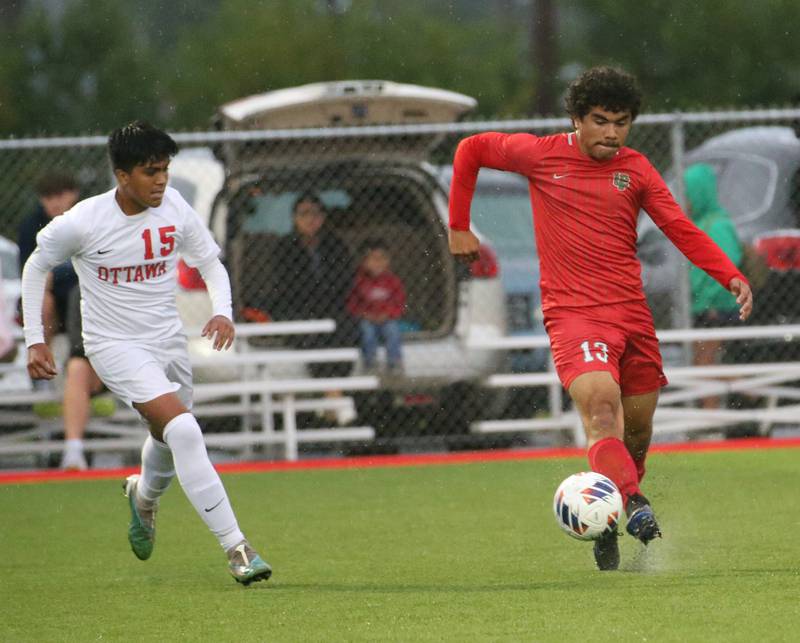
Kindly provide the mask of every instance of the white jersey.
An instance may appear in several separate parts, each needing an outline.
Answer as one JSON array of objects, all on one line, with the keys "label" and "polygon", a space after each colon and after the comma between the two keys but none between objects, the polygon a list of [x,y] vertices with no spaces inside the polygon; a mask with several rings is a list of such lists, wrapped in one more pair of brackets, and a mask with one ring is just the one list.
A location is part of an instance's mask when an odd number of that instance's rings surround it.
[{"label": "white jersey", "polygon": [[217,259],[220,249],[197,214],[175,189],[167,187],[161,204],[135,215],[125,215],[115,199],[116,188],[80,202],[61,216],[55,218],[37,234],[38,252],[51,268],[71,258],[80,283],[84,343],[87,350],[109,340],[145,342],[165,339],[182,330],[182,324],[176,308],[176,275],[178,252],[190,267],[202,266]]}]

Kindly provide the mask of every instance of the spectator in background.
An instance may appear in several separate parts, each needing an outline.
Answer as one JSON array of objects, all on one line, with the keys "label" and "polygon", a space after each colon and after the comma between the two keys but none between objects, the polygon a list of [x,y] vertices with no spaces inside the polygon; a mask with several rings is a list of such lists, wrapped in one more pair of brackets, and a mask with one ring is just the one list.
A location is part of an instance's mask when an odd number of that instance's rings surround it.
[{"label": "spectator in background", "polygon": [[[303,320],[333,318],[337,324],[334,332],[310,336],[297,336],[295,348],[316,348],[356,345],[356,333],[354,324],[346,309],[346,300],[354,278],[353,259],[347,247],[326,225],[327,214],[324,205],[317,195],[307,192],[297,197],[292,210],[293,230],[279,240],[272,263],[274,269],[263,299],[255,306],[266,314],[265,319],[284,320]],[[313,377],[327,377],[348,376],[353,366],[348,363],[311,364],[310,371]]]},{"label": "spectator in background", "polygon": [[[730,216],[719,202],[716,177],[713,169],[709,164],[699,163],[687,167],[684,174],[685,191],[687,199],[687,208],[694,223],[712,238],[738,268],[742,265],[743,249]],[[720,285],[700,268],[692,265],[690,269],[690,280],[692,300],[691,310],[695,328],[730,326],[739,324],[739,308],[734,295]],[[722,343],[719,339],[695,342],[694,365],[711,365],[719,362],[722,356]],[[711,409],[720,408],[720,397],[705,397],[701,402],[702,408]]]},{"label": "spectator in background", "polygon": [[[61,465],[62,469],[83,470],[87,468],[83,445],[86,426],[93,408],[97,414],[107,415],[114,412],[113,400],[98,400],[93,406],[91,397],[102,391],[103,386],[85,356],[81,334],[80,295],[77,276],[71,262],[65,262],[49,272],[43,303],[43,318],[46,344],[51,345],[53,337],[60,332],[66,332],[69,340],[69,355],[65,370],[63,410],[65,441]],[[37,235],[51,220],[69,210],[79,199],[78,184],[72,176],[64,173],[52,173],[44,176],[38,181],[35,187],[39,202],[35,210],[21,222],[18,232],[20,272],[37,245]],[[58,414],[63,409],[47,404],[37,405],[36,411],[45,416]]]},{"label": "spectator in background", "polygon": [[[303,320],[332,318],[337,325],[332,333],[294,337],[294,346],[299,349],[328,348],[355,345],[357,340],[355,326],[346,309],[346,300],[354,278],[354,261],[347,247],[326,224],[327,212],[320,198],[312,192],[304,192],[297,199],[292,207],[293,229],[289,234],[281,238],[276,248],[272,264],[274,268],[262,306],[256,306],[266,313],[266,318],[278,320]],[[351,362],[311,363],[308,368],[312,377],[344,377],[349,375],[353,366]],[[344,424],[352,419],[346,412],[325,412],[325,420]],[[329,391],[325,397],[334,398],[341,397],[341,391]]]},{"label": "spectator in background", "polygon": [[350,314],[359,321],[361,347],[365,368],[370,371],[374,370],[378,345],[381,338],[385,343],[387,355],[387,371],[391,374],[402,374],[402,341],[399,320],[403,313],[406,301],[406,295],[403,283],[397,275],[391,271],[391,260],[388,248],[383,241],[373,240],[366,244],[366,251],[356,277],[356,282],[348,297],[347,304]]},{"label": "spectator in background", "polygon": [[[64,173],[52,173],[43,176],[36,182],[35,189],[38,199],[37,207],[21,222],[18,232],[19,261],[20,271],[36,247],[36,236],[52,219],[70,209],[77,201],[79,197],[78,184],[72,176]],[[54,269],[49,275],[43,305],[43,318],[47,344],[49,345],[54,335],[65,330],[70,294],[78,282],[77,276],[70,262],[65,262]]]}]

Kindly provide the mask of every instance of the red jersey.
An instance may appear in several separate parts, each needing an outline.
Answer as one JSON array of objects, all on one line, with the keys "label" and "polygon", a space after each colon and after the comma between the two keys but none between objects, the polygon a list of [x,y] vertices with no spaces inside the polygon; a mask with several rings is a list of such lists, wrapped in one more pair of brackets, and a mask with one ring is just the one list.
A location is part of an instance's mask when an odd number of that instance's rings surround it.
[{"label": "red jersey", "polygon": [[621,148],[612,160],[599,161],[581,152],[575,132],[541,137],[528,134],[507,134],[491,132],[469,137],[461,141],[455,155],[450,196],[450,227],[456,230],[469,230],[470,205],[479,169],[485,167],[515,172],[528,178],[537,248],[539,253],[543,310],[561,307],[584,307],[645,299],[641,278],[641,266],[636,255],[637,223],[640,210],[644,209],[664,233],[693,263],[707,272],[726,288],[734,277],[746,280],[718,246],[688,219],[677,204],[662,178],[645,156],[627,147]]},{"label": "red jersey", "polygon": [[406,299],[405,289],[401,280],[393,273],[388,271],[376,276],[372,276],[363,270],[359,270],[354,286],[347,299],[347,309],[355,317],[359,318],[368,315],[384,315],[390,319],[396,319],[401,317],[405,307]]}]

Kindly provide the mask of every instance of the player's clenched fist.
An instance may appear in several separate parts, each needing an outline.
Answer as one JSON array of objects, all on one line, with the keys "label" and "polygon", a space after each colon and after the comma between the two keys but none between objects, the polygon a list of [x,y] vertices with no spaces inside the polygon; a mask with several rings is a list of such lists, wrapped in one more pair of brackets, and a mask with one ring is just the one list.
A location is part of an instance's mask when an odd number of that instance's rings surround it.
[{"label": "player's clenched fist", "polygon": [[229,349],[233,342],[235,335],[235,330],[234,325],[231,320],[222,315],[216,315],[207,323],[202,332],[202,337],[207,337],[213,341],[213,350]]},{"label": "player's clenched fist", "polygon": [[27,369],[29,374],[32,379],[37,380],[43,379],[50,380],[56,376],[57,372],[53,355],[49,347],[43,343],[32,344],[28,349],[28,358]]},{"label": "player's clenched fist", "polygon": [[449,244],[450,252],[460,261],[466,263],[471,263],[475,261],[479,258],[479,247],[480,243],[477,237],[469,230],[462,231],[449,229]]}]

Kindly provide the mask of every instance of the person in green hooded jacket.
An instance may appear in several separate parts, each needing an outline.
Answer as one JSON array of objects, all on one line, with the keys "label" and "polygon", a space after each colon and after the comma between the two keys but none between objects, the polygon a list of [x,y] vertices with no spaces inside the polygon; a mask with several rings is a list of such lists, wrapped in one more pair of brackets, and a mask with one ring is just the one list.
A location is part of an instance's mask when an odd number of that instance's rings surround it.
[{"label": "person in green hooded jacket", "polygon": [[[704,162],[690,165],[685,171],[684,179],[687,208],[694,223],[712,238],[738,268],[743,260],[743,248],[729,213],[719,202],[716,176],[712,167]],[[732,325],[739,322],[739,312],[735,297],[702,270],[693,266],[689,269],[692,301],[691,310],[695,327],[716,327]],[[717,363],[721,356],[722,342],[717,340],[695,342],[694,365],[708,365]],[[712,409],[721,406],[718,396],[702,400],[702,407]]]}]

